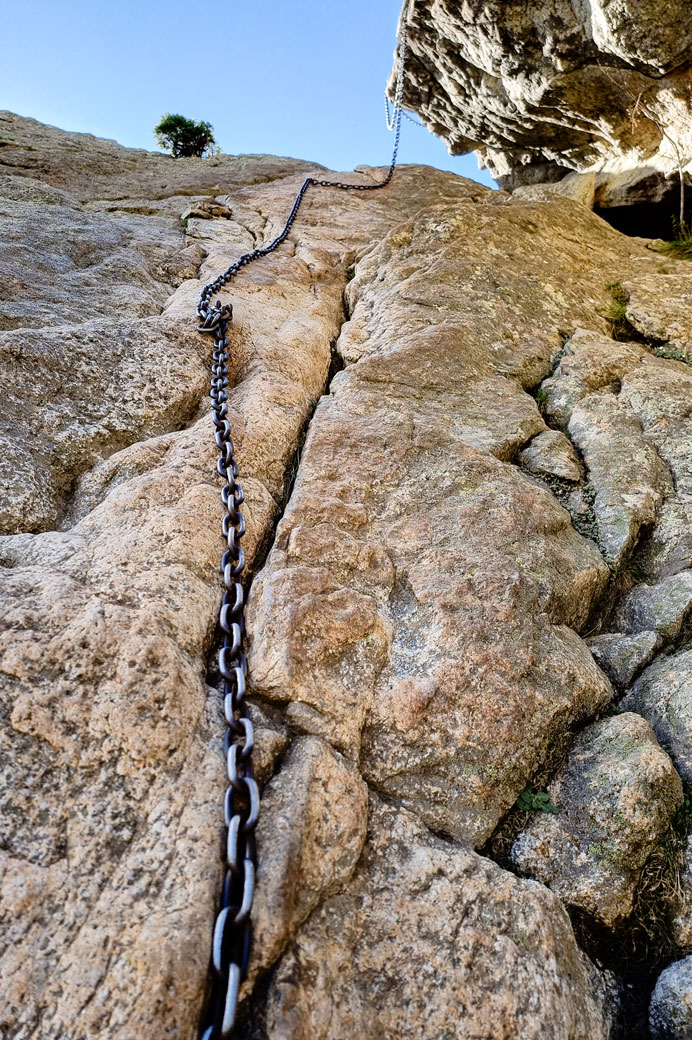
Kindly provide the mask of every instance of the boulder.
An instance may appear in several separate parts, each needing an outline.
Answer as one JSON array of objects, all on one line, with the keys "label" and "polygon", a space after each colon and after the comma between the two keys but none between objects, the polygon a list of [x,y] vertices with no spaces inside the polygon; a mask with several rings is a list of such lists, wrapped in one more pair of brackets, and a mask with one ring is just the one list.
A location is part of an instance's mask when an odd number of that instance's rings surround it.
[{"label": "boulder", "polygon": [[610,928],[629,916],[638,879],[650,854],[669,829],[671,818],[683,800],[682,784],[668,755],[661,749],[650,725],[637,714],[623,713],[586,726],[572,745],[567,763],[547,787],[551,802],[557,813],[536,813],[512,846],[511,858],[518,870],[547,884],[568,906],[580,908]]},{"label": "boulder", "polygon": [[678,636],[692,609],[692,571],[687,570],[671,575],[652,585],[643,584],[635,586],[619,604],[615,616],[615,624],[622,632],[637,633],[655,631],[665,640],[673,640]]},{"label": "boulder", "polygon": [[644,666],[650,662],[663,642],[662,638],[654,631],[643,631],[630,635],[621,632],[607,633],[589,638],[587,643],[596,661],[614,683],[621,688],[627,687]]},{"label": "boulder", "polygon": [[651,999],[649,1013],[649,1027],[652,1040],[687,1040],[692,1034],[692,957],[688,957],[670,964],[658,977]]},{"label": "boulder", "polygon": [[[568,340],[555,370],[538,388],[548,422],[566,430],[585,458],[587,479],[594,492],[594,510],[598,536],[609,564],[617,570],[636,549],[638,570],[650,585],[690,567],[692,563],[692,486],[692,434],[688,417],[692,380],[692,368],[686,363],[637,342],[617,342],[592,330],[577,329]],[[657,275],[662,296],[666,291],[665,275]],[[620,282],[609,282],[609,289],[619,293]]]},{"label": "boulder", "polygon": [[661,744],[668,751],[684,781],[692,783],[692,650],[685,650],[673,654],[660,656],[640,675],[622,704],[625,710],[638,712],[650,722]]},{"label": "boulder", "polygon": [[582,476],[582,467],[571,441],[561,431],[551,430],[537,435],[519,454],[518,461],[524,469],[539,476],[552,476],[573,483],[580,483]]}]

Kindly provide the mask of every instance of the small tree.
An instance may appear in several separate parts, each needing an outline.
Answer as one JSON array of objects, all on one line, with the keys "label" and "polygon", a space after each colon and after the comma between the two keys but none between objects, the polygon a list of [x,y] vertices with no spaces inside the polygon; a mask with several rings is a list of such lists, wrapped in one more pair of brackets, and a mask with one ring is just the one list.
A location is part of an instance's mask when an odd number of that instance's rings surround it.
[{"label": "small tree", "polygon": [[169,150],[174,158],[212,155],[219,150],[213,135],[213,128],[210,123],[203,121],[196,122],[181,115],[166,113],[154,130],[159,145],[165,150]]}]

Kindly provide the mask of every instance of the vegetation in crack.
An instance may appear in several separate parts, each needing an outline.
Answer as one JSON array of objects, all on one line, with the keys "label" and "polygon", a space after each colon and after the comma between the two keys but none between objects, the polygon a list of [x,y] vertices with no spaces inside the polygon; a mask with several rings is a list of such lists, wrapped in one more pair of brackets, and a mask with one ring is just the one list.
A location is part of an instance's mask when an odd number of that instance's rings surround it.
[{"label": "vegetation in crack", "polygon": [[675,348],[663,346],[656,346],[651,349],[655,355],[664,359],[679,361],[685,364],[692,366],[692,358],[687,354]]},{"label": "vegetation in crack", "polygon": [[609,323],[612,338],[618,340],[631,340],[636,332],[626,318],[627,305],[629,298],[620,281],[618,280],[606,284],[606,288],[611,296],[611,302],[609,308],[603,315]]},{"label": "vegetation in crack", "polygon": [[[519,462],[519,467],[531,480],[537,480],[550,490],[554,496],[570,515],[575,530],[581,535],[594,541],[603,556],[604,550],[600,540],[593,506],[596,496],[596,490],[588,478],[588,471],[581,452],[571,439],[567,428],[552,421],[546,414],[547,394],[543,387],[544,380],[531,392],[543,417],[549,428],[564,434],[569,440],[587,478],[578,484],[555,475],[546,473],[538,474],[531,472]],[[550,378],[555,372],[566,352],[564,347],[553,356]]]},{"label": "vegetation in crack", "polygon": [[665,242],[659,251],[676,259],[692,260],[692,229],[684,222],[673,221],[673,235],[671,239]]},{"label": "vegetation in crack", "polygon": [[557,814],[559,810],[550,800],[549,793],[542,791],[537,791],[533,788],[533,784],[528,783],[517,799],[516,805],[517,809],[538,812]]},{"label": "vegetation in crack", "polygon": [[518,875],[517,869],[511,858],[511,849],[520,833],[524,830],[535,813],[558,815],[561,809],[551,802],[547,789],[552,779],[564,768],[575,738],[581,730],[602,716],[602,712],[585,720],[565,733],[547,749],[542,762],[505,814],[499,821],[490,837],[478,851],[504,869]]},{"label": "vegetation in crack", "polygon": [[[692,366],[692,360],[686,353],[668,345],[667,340],[644,335],[627,319],[627,308],[629,301],[629,296],[619,280],[606,284],[606,289],[610,292],[612,299],[610,306],[602,315],[608,322],[612,338],[618,341],[638,343],[648,348],[654,355],[666,359],[679,361]],[[689,246],[692,253],[692,239]]]}]

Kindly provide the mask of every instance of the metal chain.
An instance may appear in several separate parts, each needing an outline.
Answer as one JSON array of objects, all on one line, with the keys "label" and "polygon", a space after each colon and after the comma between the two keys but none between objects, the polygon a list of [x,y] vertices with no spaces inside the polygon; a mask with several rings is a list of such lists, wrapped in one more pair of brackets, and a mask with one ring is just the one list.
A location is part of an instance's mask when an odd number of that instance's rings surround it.
[{"label": "metal chain", "polygon": [[[390,100],[385,90],[384,99],[386,123],[389,130],[393,125],[392,109],[390,109]],[[423,123],[413,117],[407,112],[402,110],[401,115],[412,124],[422,128],[427,129]]]},{"label": "metal chain", "polygon": [[298,192],[282,232],[267,245],[242,255],[202,290],[196,311],[200,319],[198,331],[214,336],[213,362],[210,393],[216,441],[219,451],[218,472],[225,482],[220,494],[226,511],[221,528],[227,547],[220,561],[224,587],[218,622],[223,636],[217,667],[223,680],[224,710],[227,727],[224,745],[228,780],[224,809],[226,832],[225,854],[226,872],[219,909],[214,928],[212,946],[213,981],[208,1024],[200,1040],[229,1040],[236,1018],[239,988],[247,972],[252,939],[251,912],[255,888],[256,854],[255,832],[259,813],[259,790],[252,770],[253,730],[246,701],[247,666],[244,651],[244,589],[239,579],[246,563],[239,542],[245,532],[245,522],[240,507],[245,499],[239,481],[228,415],[228,326],[232,318],[232,305],[217,300],[213,307],[210,299],[247,264],[274,251],[288,236],[309,186],[319,186],[351,191],[369,191],[384,187],[391,181],[396,164],[399,144],[407,27],[404,15],[400,38],[400,57],[392,127],[395,132],[391,164],[384,180],[374,184],[353,184],[307,177]]}]

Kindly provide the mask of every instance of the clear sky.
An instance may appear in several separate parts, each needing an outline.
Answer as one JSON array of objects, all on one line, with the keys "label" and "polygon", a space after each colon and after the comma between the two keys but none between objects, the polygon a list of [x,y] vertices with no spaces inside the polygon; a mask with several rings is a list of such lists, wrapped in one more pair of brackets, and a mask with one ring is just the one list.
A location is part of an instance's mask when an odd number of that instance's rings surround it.
[{"label": "clear sky", "polygon": [[[134,0],[26,0],[4,6],[2,54],[0,62],[0,107],[61,127],[115,139],[124,145],[156,149],[152,128],[166,111],[212,122],[218,143],[226,153],[268,153],[314,160],[337,170],[348,170],[361,163],[388,166],[392,141],[384,126],[383,91],[391,66],[400,0]],[[493,184],[486,171],[479,171],[474,156],[450,157],[440,139],[404,120],[400,161],[430,164]]]}]

